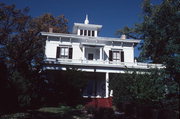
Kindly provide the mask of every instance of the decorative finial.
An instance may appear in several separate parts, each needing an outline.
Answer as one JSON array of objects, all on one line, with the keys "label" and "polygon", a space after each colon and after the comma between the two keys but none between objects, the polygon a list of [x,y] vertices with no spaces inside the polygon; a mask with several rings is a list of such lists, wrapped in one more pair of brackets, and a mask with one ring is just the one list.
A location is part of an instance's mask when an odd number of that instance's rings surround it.
[{"label": "decorative finial", "polygon": [[84,22],[84,24],[89,24],[88,15],[86,13],[86,18]]}]

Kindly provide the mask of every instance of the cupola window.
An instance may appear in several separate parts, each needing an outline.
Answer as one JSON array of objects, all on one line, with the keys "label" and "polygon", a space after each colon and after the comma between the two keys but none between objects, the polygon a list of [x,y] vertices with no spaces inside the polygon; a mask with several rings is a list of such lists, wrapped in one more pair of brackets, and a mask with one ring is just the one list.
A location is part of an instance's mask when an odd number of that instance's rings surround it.
[{"label": "cupola window", "polygon": [[94,36],[94,31],[92,31],[92,36]]},{"label": "cupola window", "polygon": [[88,30],[88,36],[91,36],[90,32],[92,31]]},{"label": "cupola window", "polygon": [[80,30],[80,35],[83,35],[83,30]]},{"label": "cupola window", "polygon": [[84,30],[84,36],[88,35],[87,34],[87,30]]}]

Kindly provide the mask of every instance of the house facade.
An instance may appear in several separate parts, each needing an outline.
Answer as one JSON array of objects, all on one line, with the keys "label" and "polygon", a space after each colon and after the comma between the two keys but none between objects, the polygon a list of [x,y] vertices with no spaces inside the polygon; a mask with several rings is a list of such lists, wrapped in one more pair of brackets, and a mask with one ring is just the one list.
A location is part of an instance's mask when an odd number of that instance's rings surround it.
[{"label": "house facade", "polygon": [[[139,40],[131,39],[127,39],[125,35],[123,35],[119,38],[102,37],[98,36],[99,33],[103,25],[89,24],[88,15],[83,23],[74,23],[73,30],[71,34],[57,33],[53,33],[52,29],[48,32],[41,32],[41,35],[46,37],[45,56],[45,60],[44,58],[45,63],[44,70],[66,70],[66,67],[75,67],[83,71],[88,72],[92,72],[101,73],[104,75],[104,79],[90,80],[87,87],[84,91],[83,96],[84,98],[88,97],[93,98],[107,98],[112,96],[112,91],[109,90],[109,74],[114,73],[124,73],[127,69],[131,70],[147,70],[151,68],[163,68],[163,66],[159,64],[152,64],[136,62],[134,58],[134,52],[135,46],[141,41]],[[96,87],[96,89],[93,88]]]}]

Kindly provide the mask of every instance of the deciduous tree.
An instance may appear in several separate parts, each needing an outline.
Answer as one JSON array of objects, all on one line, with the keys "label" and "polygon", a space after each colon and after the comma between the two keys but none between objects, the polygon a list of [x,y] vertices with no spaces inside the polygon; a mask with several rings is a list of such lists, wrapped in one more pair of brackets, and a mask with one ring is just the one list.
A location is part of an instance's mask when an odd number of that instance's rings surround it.
[{"label": "deciduous tree", "polygon": [[164,0],[159,4],[154,4],[156,5],[151,4],[151,0],[144,0],[143,5],[143,12],[142,16],[143,18],[141,23],[135,24],[133,28],[125,27],[117,32],[120,32],[118,33],[125,34],[129,37],[143,40],[140,48],[142,51],[139,59],[146,61],[151,61],[154,63],[161,63],[166,65],[167,73],[169,73],[172,77],[176,79],[176,80],[179,79],[180,68],[180,14],[180,1],[178,0]]}]

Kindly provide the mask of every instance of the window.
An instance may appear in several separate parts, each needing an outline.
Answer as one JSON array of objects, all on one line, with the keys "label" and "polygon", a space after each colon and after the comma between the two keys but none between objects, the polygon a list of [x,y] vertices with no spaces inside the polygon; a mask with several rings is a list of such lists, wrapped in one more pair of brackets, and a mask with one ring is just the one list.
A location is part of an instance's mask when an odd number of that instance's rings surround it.
[{"label": "window", "polygon": [[88,60],[93,60],[93,54],[88,54]]},{"label": "window", "polygon": [[94,36],[94,31],[92,31],[92,36]]},{"label": "window", "polygon": [[57,47],[56,58],[68,59],[72,59],[72,48],[68,47]]},{"label": "window", "polygon": [[87,30],[84,30],[84,36],[88,35],[87,34]]},{"label": "window", "polygon": [[113,61],[120,61],[120,52],[118,51],[113,51],[112,53],[113,57]]},{"label": "window", "polygon": [[119,50],[115,51],[110,50],[109,53],[109,61],[123,62],[124,62],[124,51],[121,50],[117,51]]},{"label": "window", "polygon": [[80,30],[80,35],[83,35],[83,30]]},{"label": "window", "polygon": [[92,31],[88,30],[88,36],[91,36],[90,32]]},{"label": "window", "polygon": [[68,48],[66,47],[61,47],[60,54],[60,58],[68,59]]}]

